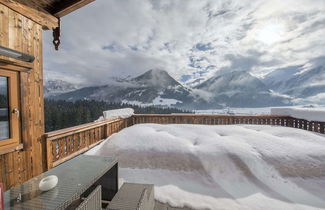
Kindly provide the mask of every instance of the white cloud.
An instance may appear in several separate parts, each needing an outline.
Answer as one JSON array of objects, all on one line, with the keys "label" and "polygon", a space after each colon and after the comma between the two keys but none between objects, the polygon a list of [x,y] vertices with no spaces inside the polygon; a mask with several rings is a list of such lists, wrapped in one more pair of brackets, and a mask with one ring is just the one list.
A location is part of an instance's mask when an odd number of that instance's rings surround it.
[{"label": "white cloud", "polygon": [[304,0],[254,0],[118,0],[99,0],[67,16],[62,19],[62,44],[59,52],[55,52],[51,44],[51,31],[45,32],[44,46],[45,56],[45,73],[50,72],[74,77],[89,85],[108,83],[109,77],[116,76],[137,75],[151,68],[161,68],[166,70],[173,76],[178,79],[183,75],[189,75],[192,80],[200,78],[205,79],[213,75],[220,69],[231,68],[249,71],[257,75],[261,75],[274,69],[287,66],[304,64],[317,57],[325,56],[325,1],[321,0],[308,1]]}]

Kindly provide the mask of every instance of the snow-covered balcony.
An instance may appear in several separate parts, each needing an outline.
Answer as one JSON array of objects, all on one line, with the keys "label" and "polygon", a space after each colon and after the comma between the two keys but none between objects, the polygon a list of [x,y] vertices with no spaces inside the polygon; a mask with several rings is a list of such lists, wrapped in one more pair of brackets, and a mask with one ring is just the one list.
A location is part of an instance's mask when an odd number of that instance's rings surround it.
[{"label": "snow-covered balcony", "polygon": [[124,182],[146,183],[155,184],[155,197],[157,202],[164,203],[174,207],[195,209],[325,209],[325,140],[324,129],[325,123],[320,120],[325,119],[324,112],[303,112],[299,110],[281,110],[272,110],[279,115],[251,116],[191,115],[134,115],[127,118],[101,121],[47,134],[49,168],[86,151],[86,155],[117,156],[119,163],[119,170],[120,184]]},{"label": "snow-covered balcony", "polygon": [[188,207],[196,209],[312,209],[325,208],[325,136],[307,131],[284,127],[264,125],[183,125],[140,124],[125,129],[109,138],[103,143],[89,151],[88,155],[117,156],[119,161],[120,170],[119,175],[122,182],[148,183],[155,184],[155,195],[157,200],[163,203],[167,203],[174,207]]}]

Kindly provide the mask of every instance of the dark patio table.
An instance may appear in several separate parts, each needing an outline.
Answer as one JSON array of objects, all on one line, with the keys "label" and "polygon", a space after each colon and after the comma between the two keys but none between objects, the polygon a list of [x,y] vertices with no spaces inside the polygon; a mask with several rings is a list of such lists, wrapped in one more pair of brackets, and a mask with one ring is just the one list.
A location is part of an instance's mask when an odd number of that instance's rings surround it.
[{"label": "dark patio table", "polygon": [[[5,209],[52,209],[66,209],[73,202],[81,197],[85,197],[93,191],[98,185],[102,185],[102,194],[104,200],[111,200],[118,190],[118,167],[117,160],[114,158],[97,156],[80,155],[28,181],[5,192]],[[50,175],[56,175],[58,178],[58,185],[53,189],[46,192],[41,192],[38,187],[41,179]]]}]

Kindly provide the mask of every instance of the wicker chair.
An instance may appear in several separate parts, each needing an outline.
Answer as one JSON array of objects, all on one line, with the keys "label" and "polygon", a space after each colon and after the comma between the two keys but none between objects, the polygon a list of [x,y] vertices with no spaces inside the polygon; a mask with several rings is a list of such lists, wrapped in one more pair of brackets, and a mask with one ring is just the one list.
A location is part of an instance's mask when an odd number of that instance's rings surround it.
[{"label": "wicker chair", "polygon": [[82,202],[76,209],[77,210],[102,210],[101,201],[102,201],[101,186],[100,184],[99,186],[97,186],[93,192],[86,198]]}]

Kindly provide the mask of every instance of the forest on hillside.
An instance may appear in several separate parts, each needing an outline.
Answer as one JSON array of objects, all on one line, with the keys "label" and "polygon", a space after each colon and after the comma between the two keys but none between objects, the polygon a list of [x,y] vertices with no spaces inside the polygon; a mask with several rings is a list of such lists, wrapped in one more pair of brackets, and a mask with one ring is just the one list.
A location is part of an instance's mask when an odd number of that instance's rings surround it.
[{"label": "forest on hillside", "polygon": [[111,103],[100,101],[93,101],[81,100],[72,102],[61,100],[56,101],[54,100],[45,99],[45,126],[46,132],[57,130],[74,126],[95,121],[101,116],[103,115],[103,111],[107,110],[125,108],[133,108],[136,114],[160,114],[183,113],[191,113],[190,111],[182,110],[174,108],[165,108],[153,106],[149,106],[143,107],[135,105],[116,103]]}]

